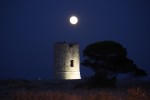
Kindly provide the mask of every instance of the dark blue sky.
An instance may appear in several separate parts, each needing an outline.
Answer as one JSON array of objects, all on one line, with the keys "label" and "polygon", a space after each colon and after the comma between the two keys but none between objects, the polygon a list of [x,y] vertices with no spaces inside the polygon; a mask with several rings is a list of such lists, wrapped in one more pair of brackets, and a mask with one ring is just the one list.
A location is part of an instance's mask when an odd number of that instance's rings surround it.
[{"label": "dark blue sky", "polygon": [[[80,52],[82,57],[82,51],[88,44],[99,41],[108,40],[112,40],[120,43],[127,49],[128,53],[128,57],[134,61],[138,66],[138,67],[146,70],[149,75],[150,73],[150,10],[150,0],[0,0],[0,79],[13,78],[17,78],[36,79],[39,77],[46,79],[52,78],[53,70],[53,44],[56,42],[78,42],[80,45]],[[70,25],[69,18],[72,15],[76,15],[79,19],[78,25],[74,26]],[[82,74],[87,74],[86,68],[82,66],[81,67]],[[146,77],[149,79],[150,77]]]}]

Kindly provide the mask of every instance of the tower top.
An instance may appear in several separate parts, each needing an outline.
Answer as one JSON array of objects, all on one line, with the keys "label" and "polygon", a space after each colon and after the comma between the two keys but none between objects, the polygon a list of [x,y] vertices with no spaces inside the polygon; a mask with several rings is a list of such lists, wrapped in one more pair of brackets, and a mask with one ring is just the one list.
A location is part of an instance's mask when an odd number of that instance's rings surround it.
[{"label": "tower top", "polygon": [[77,42],[73,42],[69,43],[65,42],[57,42],[54,44],[65,44],[70,45],[74,45],[79,44]]},{"label": "tower top", "polygon": [[78,46],[80,45],[76,42],[66,43],[68,42],[57,42],[53,45],[57,46],[55,45],[62,45],[70,47],[77,46],[78,44]]}]

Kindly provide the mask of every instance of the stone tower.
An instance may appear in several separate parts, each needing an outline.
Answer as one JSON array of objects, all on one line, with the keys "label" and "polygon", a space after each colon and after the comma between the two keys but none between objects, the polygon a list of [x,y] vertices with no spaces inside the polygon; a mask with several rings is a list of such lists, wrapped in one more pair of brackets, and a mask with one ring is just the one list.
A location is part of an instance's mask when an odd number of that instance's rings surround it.
[{"label": "stone tower", "polygon": [[71,43],[61,42],[57,42],[59,43],[55,43],[54,46],[54,78],[57,79],[62,79],[66,80],[71,79],[81,79],[80,74],[80,62],[79,49],[79,45],[76,43]]}]

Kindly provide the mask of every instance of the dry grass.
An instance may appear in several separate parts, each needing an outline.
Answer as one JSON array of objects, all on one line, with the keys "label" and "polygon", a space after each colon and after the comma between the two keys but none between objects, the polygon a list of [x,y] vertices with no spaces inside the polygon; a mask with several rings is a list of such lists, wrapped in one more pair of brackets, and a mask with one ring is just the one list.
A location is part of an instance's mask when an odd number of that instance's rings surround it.
[{"label": "dry grass", "polygon": [[75,85],[81,82],[79,81],[60,81],[56,82],[50,81],[34,81],[16,80],[0,80],[0,100],[150,100],[150,85],[149,87],[150,82],[148,81],[130,81],[122,81],[118,84],[116,88],[110,89],[95,89],[97,88],[90,90],[83,90],[86,88],[74,88]]},{"label": "dry grass", "polygon": [[149,98],[147,91],[139,87],[135,88],[130,88],[127,90],[128,94],[128,100],[149,100],[150,96]]},{"label": "dry grass", "polygon": [[148,94],[144,89],[140,88],[130,88],[128,89],[126,90],[128,91],[113,91],[109,90],[111,91],[106,90],[98,91],[76,91],[72,92],[74,91],[66,92],[54,92],[50,91],[40,92],[24,92],[24,91],[16,93],[13,96],[13,100],[149,100],[150,96]]}]

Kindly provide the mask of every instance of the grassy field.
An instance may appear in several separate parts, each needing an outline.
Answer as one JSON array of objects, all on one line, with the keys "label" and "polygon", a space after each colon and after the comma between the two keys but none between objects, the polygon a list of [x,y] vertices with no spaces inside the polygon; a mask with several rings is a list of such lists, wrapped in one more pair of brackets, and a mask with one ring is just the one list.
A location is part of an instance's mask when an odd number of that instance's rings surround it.
[{"label": "grassy field", "polygon": [[150,100],[150,95],[147,93],[148,92],[140,88],[131,88],[126,91],[113,91],[109,90],[108,92],[108,90],[96,91],[81,91],[83,90],[79,91],[61,92],[53,92],[49,91],[41,92],[22,92],[24,91],[16,93],[15,93],[12,98],[12,100]]},{"label": "grassy field", "polygon": [[0,83],[0,100],[150,100],[150,88],[149,84],[150,82],[146,81],[124,81],[120,81],[117,87],[116,88],[94,89],[90,89],[90,90],[83,88],[74,88],[74,85],[78,83],[79,82],[71,81],[59,81],[55,82],[49,81],[37,81],[17,80],[1,80]]}]

